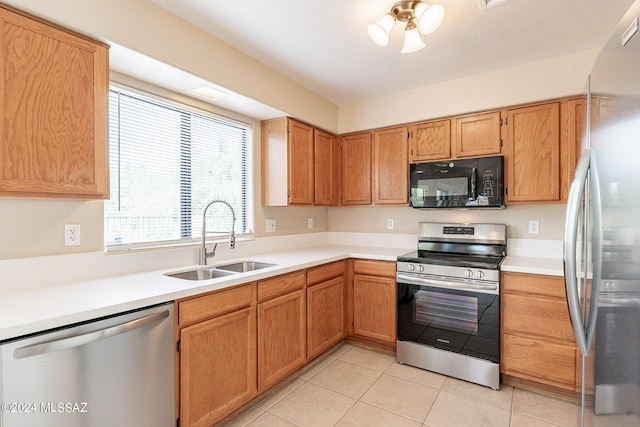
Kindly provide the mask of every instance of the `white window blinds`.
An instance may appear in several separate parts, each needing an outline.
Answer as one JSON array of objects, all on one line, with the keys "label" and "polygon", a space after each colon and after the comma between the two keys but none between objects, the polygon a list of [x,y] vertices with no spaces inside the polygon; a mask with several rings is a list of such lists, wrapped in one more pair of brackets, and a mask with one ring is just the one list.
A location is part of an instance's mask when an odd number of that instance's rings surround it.
[{"label": "white window blinds", "polygon": [[[223,199],[233,206],[236,217],[235,233],[241,236],[249,232],[250,174],[248,158],[252,130],[249,125],[189,107],[116,87],[110,89],[109,137],[110,157],[111,199],[105,203],[105,243],[108,248],[119,248],[160,246],[192,242],[200,238],[203,208],[213,199]],[[219,231],[221,235],[229,233],[232,222],[231,211],[224,204],[214,204],[207,213],[207,230]]]}]

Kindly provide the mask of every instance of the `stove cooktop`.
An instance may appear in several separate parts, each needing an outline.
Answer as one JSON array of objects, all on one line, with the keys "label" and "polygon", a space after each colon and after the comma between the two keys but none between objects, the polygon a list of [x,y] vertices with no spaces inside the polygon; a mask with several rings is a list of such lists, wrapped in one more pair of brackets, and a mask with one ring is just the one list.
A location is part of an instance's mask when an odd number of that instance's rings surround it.
[{"label": "stove cooktop", "polygon": [[397,260],[401,262],[406,262],[424,264],[428,264],[449,266],[490,270],[499,270],[504,257],[489,257],[473,255],[455,254],[433,253],[425,251],[415,251],[398,257]]}]

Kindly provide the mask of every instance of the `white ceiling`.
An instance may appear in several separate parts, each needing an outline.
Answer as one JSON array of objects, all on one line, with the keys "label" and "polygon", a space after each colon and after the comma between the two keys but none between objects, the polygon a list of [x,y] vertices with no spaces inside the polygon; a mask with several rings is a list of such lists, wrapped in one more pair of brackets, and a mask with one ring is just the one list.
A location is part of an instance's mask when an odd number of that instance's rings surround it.
[{"label": "white ceiling", "polygon": [[603,46],[619,20],[633,0],[512,0],[502,5],[481,10],[477,0],[433,0],[426,3],[441,3],[445,8],[444,22],[436,32],[423,38],[427,48],[410,54],[401,54],[404,27],[398,22],[391,32],[391,41],[387,47],[376,46],[368,37],[366,27],[389,11],[395,0],[248,0],[241,2],[226,0],[150,0],[190,22],[268,66],[338,105],[485,72]]}]

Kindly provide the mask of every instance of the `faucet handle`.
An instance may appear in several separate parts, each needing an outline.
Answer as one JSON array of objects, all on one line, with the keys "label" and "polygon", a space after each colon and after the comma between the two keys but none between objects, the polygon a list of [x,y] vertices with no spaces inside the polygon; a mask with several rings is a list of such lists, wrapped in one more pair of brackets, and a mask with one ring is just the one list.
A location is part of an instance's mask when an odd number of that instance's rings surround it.
[{"label": "faucet handle", "polygon": [[229,248],[234,250],[236,242],[235,234],[233,230],[232,229],[230,234],[229,241]]}]

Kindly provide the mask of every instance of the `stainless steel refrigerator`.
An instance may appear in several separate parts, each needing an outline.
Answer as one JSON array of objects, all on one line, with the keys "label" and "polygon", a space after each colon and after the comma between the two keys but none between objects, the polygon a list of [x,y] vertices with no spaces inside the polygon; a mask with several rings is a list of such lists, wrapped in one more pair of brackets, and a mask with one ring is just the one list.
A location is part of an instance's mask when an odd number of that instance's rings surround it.
[{"label": "stainless steel refrigerator", "polygon": [[576,343],[583,356],[583,424],[596,425],[640,425],[640,33],[638,27],[640,12],[640,0],[636,0],[621,21],[596,61],[590,74],[586,113],[586,126],[582,152],[569,195],[565,228],[565,277],[568,301]]}]

